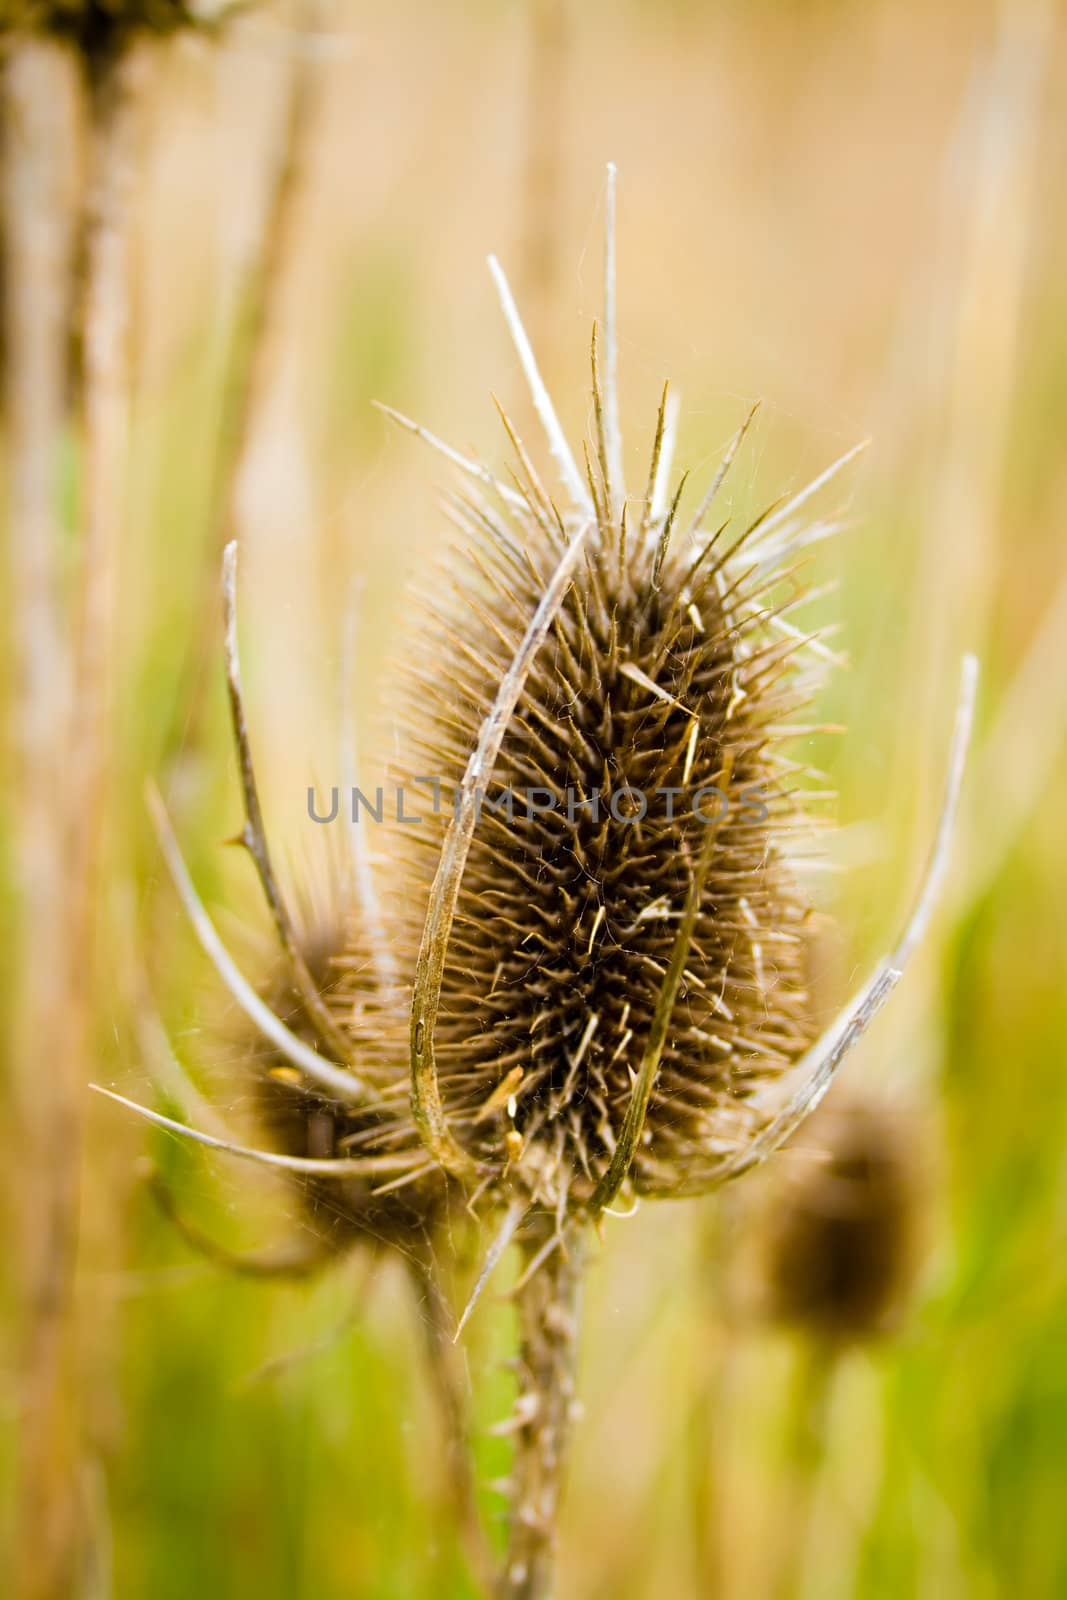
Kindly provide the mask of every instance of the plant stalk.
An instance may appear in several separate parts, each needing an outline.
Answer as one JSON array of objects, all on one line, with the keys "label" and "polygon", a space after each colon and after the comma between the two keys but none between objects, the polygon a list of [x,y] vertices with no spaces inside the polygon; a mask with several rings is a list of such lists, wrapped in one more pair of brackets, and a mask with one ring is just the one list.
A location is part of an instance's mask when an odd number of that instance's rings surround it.
[{"label": "plant stalk", "polygon": [[67,1051],[65,815],[59,800],[72,671],[64,611],[57,479],[66,419],[66,329],[71,281],[72,221],[65,192],[72,150],[73,121],[62,116],[73,87],[69,64],[60,52],[42,43],[22,38],[11,43],[4,65],[4,246],[6,257],[6,412],[9,500],[7,555],[13,647],[12,765],[16,779],[12,818],[17,929],[10,1033],[15,1123],[25,1156],[24,1177],[11,1197],[19,1239],[20,1349],[14,1588],[26,1600],[47,1600],[66,1593],[77,1545],[76,1432],[69,1404],[71,1353],[67,1336],[74,1198],[68,1161],[68,1135],[76,1119]]},{"label": "plant stalk", "polygon": [[528,1278],[524,1272],[547,1242],[545,1234],[524,1240],[524,1267],[516,1294],[520,1333],[519,1388],[513,1422],[515,1449],[511,1479],[512,1499],[508,1549],[498,1591],[501,1600],[549,1600],[553,1592],[560,1503],[570,1439],[578,1412],[577,1377],[584,1240],[573,1229]]}]

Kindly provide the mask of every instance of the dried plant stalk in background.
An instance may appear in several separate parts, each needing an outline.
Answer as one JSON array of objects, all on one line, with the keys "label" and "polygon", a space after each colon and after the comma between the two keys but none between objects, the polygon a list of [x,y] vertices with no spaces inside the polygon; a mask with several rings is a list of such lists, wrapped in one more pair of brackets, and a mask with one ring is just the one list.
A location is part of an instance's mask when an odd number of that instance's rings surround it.
[{"label": "dried plant stalk in background", "polygon": [[[326,56],[316,32],[322,24],[323,0],[300,0],[286,54],[286,76],[278,130],[269,169],[262,222],[251,257],[242,275],[236,317],[223,380],[223,396],[210,509],[215,559],[227,541],[245,534],[240,506],[256,441],[280,363],[285,305],[300,247],[299,223],[309,175],[323,93]],[[205,707],[205,666],[213,644],[216,615],[214,559],[208,559],[203,566],[203,588],[185,668],[185,684],[176,697],[177,715],[169,736],[169,759],[176,763],[182,749],[195,745]]]},{"label": "dried plant stalk in background", "polygon": [[[138,40],[196,22],[193,8],[180,4],[102,6],[85,4],[15,4],[0,18],[0,43],[5,53],[5,177],[12,494],[10,532],[19,678],[16,689],[22,800],[17,827],[23,875],[18,934],[20,959],[13,1051],[32,1158],[25,1206],[25,1316],[15,1564],[19,1594],[51,1600],[74,1593],[80,1583],[82,1474],[74,1291],[80,1194],[84,1088],[93,1064],[96,995],[107,966],[99,960],[112,746],[111,682],[118,554],[122,535],[127,458],[128,204],[134,165],[134,121],[145,63]],[[60,592],[61,534],[55,507],[57,448],[66,424],[68,320],[73,309],[82,349],[79,389],[81,526],[71,598]],[[79,79],[87,100],[88,184],[81,219],[85,277],[82,305],[73,308],[67,209],[56,178],[73,149],[73,96]]]},{"label": "dried plant stalk in background", "polygon": [[74,1077],[67,1009],[73,953],[68,928],[65,813],[62,803],[71,661],[63,601],[57,475],[65,426],[66,334],[70,286],[71,220],[67,189],[72,161],[71,75],[64,57],[46,45],[20,40],[4,64],[4,237],[6,290],[6,409],[9,465],[8,570],[15,657],[13,858],[19,870],[15,980],[10,1045],[19,1133],[28,1156],[11,1206],[19,1211],[21,1327],[18,1529],[29,1530],[16,1553],[14,1580],[26,1597],[58,1595],[70,1577],[75,1528],[76,1456],[68,1317],[74,1245],[77,1165],[65,1157],[80,1121],[83,1087]]}]

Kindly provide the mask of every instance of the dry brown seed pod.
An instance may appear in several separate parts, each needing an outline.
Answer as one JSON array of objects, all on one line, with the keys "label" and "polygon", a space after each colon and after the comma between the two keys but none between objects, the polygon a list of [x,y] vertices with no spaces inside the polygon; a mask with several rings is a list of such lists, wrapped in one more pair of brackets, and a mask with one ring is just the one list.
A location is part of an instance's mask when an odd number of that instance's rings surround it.
[{"label": "dry brown seed pod", "polygon": [[876,1337],[895,1327],[914,1282],[922,1203],[922,1158],[914,1118],[898,1107],[854,1093],[834,1095],[804,1127],[803,1150],[779,1163],[763,1210],[762,1273],[768,1314],[820,1342],[841,1345]]},{"label": "dry brown seed pod", "polygon": [[[428,595],[423,623],[400,665],[406,691],[396,719],[407,772],[439,774],[430,826],[397,828],[395,877],[406,918],[398,955],[414,974],[410,1039],[414,1117],[428,1150],[460,1180],[561,1217],[600,1212],[626,1182],[637,1194],[699,1193],[761,1159],[814,1104],[858,1034],[892,989],[926,919],[942,865],[974,684],[968,667],[945,818],[928,882],[903,940],[819,1041],[804,983],[805,904],[788,862],[805,817],[802,770],[786,748],[812,729],[801,719],[828,649],[793,619],[804,598],[800,554],[841,523],[807,520],[806,504],[855,453],[733,535],[708,513],[750,420],[746,419],[695,514],[680,517],[685,477],[671,481],[675,417],[663,390],[643,494],[626,495],[615,388],[613,235],[608,227],[605,329],[592,346],[594,437],[580,472],[547,395],[501,269],[489,263],[565,493],[557,504],[505,416],[515,462],[507,485],[393,412],[401,422],[443,449],[472,482],[451,504],[463,543]],[[767,1090],[798,1061],[801,1087],[778,1110]]]},{"label": "dry brown seed pod", "polygon": [[[270,1148],[292,1156],[316,1159],[381,1156],[413,1148],[413,1133],[406,1094],[394,1095],[395,1111],[347,1104],[319,1088],[256,1031],[247,1027],[236,1055],[251,1077],[259,1125]],[[423,1159],[417,1168],[392,1174],[354,1174],[337,1180],[308,1174],[296,1177],[306,1215],[327,1252],[337,1252],[354,1245],[391,1247],[431,1258],[446,1218],[454,1225],[461,1191],[438,1166]],[[312,979],[363,1066],[377,1059],[380,1077],[391,1069],[396,1088],[407,1084],[402,1055],[397,1050],[398,1031],[368,975],[369,961],[353,954],[361,939],[357,917],[342,912],[336,899],[317,917],[300,917],[299,946]],[[313,1046],[316,1029],[285,962],[280,962],[263,990],[269,1006],[297,1036]]]},{"label": "dry brown seed pod", "polygon": [[187,29],[210,29],[219,25],[236,9],[241,0],[5,0],[0,17],[0,35],[6,32],[42,35],[71,44],[88,63],[104,63],[139,37],[164,36]]}]

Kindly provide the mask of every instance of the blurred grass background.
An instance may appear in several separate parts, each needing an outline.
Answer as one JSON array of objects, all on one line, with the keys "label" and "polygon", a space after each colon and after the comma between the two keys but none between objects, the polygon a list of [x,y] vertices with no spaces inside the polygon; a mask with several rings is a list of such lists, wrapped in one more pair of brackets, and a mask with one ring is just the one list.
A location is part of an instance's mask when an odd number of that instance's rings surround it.
[{"label": "blurred grass background", "polygon": [[[834,1367],[800,1575],[776,1577],[790,1523],[789,1415],[813,1351],[755,1318],[729,1289],[765,1179],[753,1176],[720,1206],[656,1205],[608,1226],[590,1275],[584,1401],[562,1537],[560,1596],[1051,1597],[1067,1593],[1067,1248],[1067,932],[1062,815],[1067,634],[1067,207],[1067,29],[1054,3],[654,3],[341,1],[319,14],[315,102],[289,262],[238,493],[247,689],[269,825],[300,873],[318,848],[303,814],[307,783],[334,781],[344,599],[359,580],[359,721],[369,729],[412,574],[439,547],[446,468],[370,408],[378,396],[497,463],[506,457],[489,390],[535,434],[483,261],[494,249],[510,272],[566,425],[586,427],[588,329],[598,311],[604,162],[619,163],[620,363],[627,460],[644,461],[665,376],[684,398],[677,459],[705,479],[753,400],[764,404],[728,496],[738,515],[811,476],[862,436],[874,441],[845,490],[857,525],[814,563],[851,663],[824,698],[845,737],[811,742],[841,796],[820,903],[836,918],[831,1000],[891,937],[931,827],[961,650],[976,647],[985,662],[978,741],[948,903],[898,997],[847,1069],[909,1109],[927,1214],[920,1280],[893,1335],[850,1352]],[[391,1269],[348,1263],[306,1287],[246,1284],[192,1256],[138,1187],[137,1156],[148,1147],[199,1219],[233,1242],[260,1245],[284,1233],[291,1200],[242,1167],[187,1152],[94,1104],[83,1180],[77,1314],[94,1600],[335,1600],[471,1594],[446,1509],[441,1450],[403,1284]],[[136,1017],[146,979],[179,1046],[226,1109],[241,1114],[231,1021],[163,878],[140,804],[144,774],[165,774],[196,877],[246,963],[270,949],[247,863],[219,848],[239,820],[215,613],[217,461],[228,371],[295,51],[304,49],[293,12],[266,9],[240,20],[218,46],[178,41],[159,53],[143,124],[134,223],[133,430],[115,659],[118,685],[108,888],[99,923],[114,981],[97,998],[97,1077],[150,1094]],[[486,1508],[509,1451],[488,1429],[508,1413],[510,1312],[502,1298],[481,1306],[469,1334]],[[11,1141],[4,1166],[17,1193],[20,1149]]]}]

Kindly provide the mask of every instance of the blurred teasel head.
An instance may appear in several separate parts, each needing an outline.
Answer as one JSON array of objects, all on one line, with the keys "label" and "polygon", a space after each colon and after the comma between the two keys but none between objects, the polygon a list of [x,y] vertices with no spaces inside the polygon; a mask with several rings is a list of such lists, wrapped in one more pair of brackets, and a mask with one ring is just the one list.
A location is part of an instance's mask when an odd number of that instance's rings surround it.
[{"label": "blurred teasel head", "polygon": [[223,22],[236,9],[241,0],[5,0],[0,18],[0,33],[46,36],[73,46],[92,74],[100,70],[140,38],[163,37],[183,30],[210,30]]},{"label": "blurred teasel head", "polygon": [[854,1093],[833,1096],[803,1130],[803,1151],[777,1164],[764,1207],[762,1258],[765,1303],[770,1316],[821,1342],[844,1345],[890,1332],[905,1307],[916,1270],[923,1200],[922,1161],[915,1118],[899,1107]]},{"label": "blurred teasel head", "polygon": [[[307,1220],[327,1254],[357,1243],[416,1249],[432,1246],[432,1238],[458,1191],[435,1164],[412,1177],[405,1165],[399,1174],[357,1173],[337,1178],[316,1176],[314,1162],[369,1157],[411,1148],[411,1129],[405,1094],[394,1095],[395,1114],[342,1100],[308,1078],[281,1049],[245,1019],[233,1051],[252,1083],[257,1121],[271,1150],[313,1164],[306,1173],[294,1174]],[[344,869],[334,864],[314,900],[302,891],[296,945],[318,995],[356,1059],[377,1079],[395,1078],[394,1089],[406,1087],[406,1073],[397,1070],[392,1028],[366,945],[366,929]],[[279,956],[262,990],[268,1007],[310,1049],[318,1042],[315,1022],[288,961]]]}]

